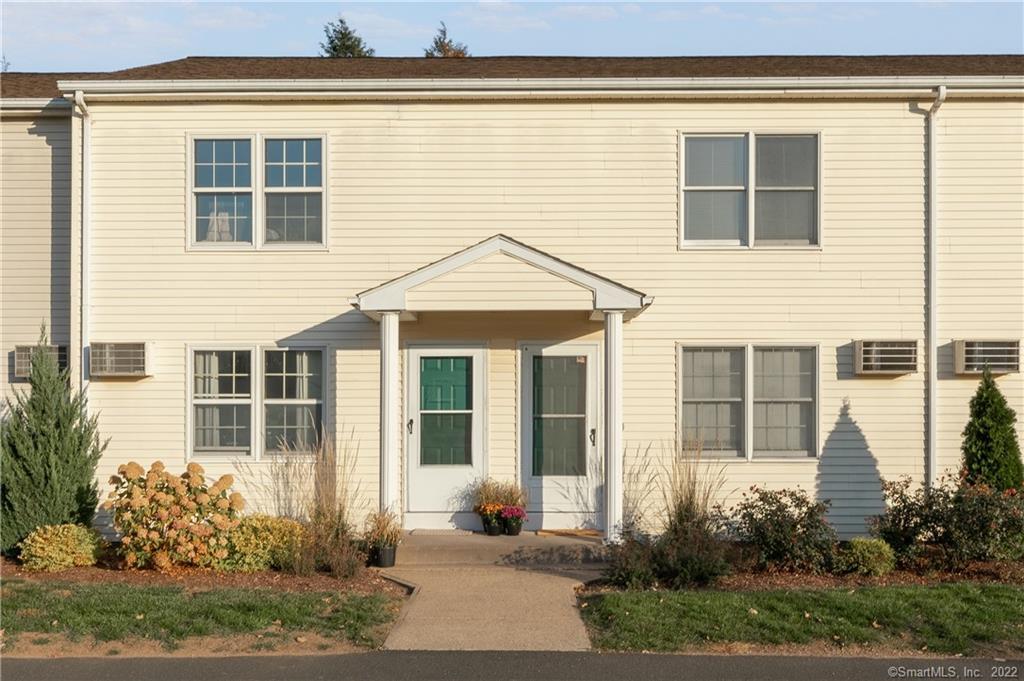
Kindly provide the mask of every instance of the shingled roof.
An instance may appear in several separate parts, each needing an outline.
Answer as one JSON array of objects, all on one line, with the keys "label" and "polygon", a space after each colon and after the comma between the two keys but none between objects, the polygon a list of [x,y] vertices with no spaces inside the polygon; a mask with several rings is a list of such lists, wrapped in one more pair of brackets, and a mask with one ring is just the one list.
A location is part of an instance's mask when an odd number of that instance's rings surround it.
[{"label": "shingled roof", "polygon": [[963,76],[1024,76],[1024,55],[916,55],[912,56],[756,56],[734,57],[475,57],[460,59],[397,58],[360,58],[332,59],[317,57],[193,57],[104,73],[5,73],[0,78],[0,97],[58,97],[57,80],[98,79],[104,80],[317,79],[415,79],[680,78]]}]

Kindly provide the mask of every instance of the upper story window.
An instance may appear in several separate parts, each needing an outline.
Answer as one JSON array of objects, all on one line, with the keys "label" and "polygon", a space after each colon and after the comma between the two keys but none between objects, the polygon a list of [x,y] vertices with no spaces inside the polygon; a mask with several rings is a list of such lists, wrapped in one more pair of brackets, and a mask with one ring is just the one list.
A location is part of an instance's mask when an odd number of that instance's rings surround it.
[{"label": "upper story window", "polygon": [[191,140],[191,183],[192,205],[189,244],[206,249],[247,249],[268,247],[306,249],[326,245],[325,136],[279,136],[254,134],[250,136],[198,137]]},{"label": "upper story window", "polygon": [[703,134],[682,136],[681,241],[684,246],[805,246],[818,244],[819,211],[818,206],[818,136],[811,134]]},{"label": "upper story window", "polygon": [[252,244],[253,207],[252,148],[250,139],[200,139],[194,141],[194,158],[193,183],[195,214],[195,233],[194,238],[196,242],[228,242]]},{"label": "upper story window", "polygon": [[319,138],[309,139],[267,139],[265,143],[264,169],[265,215],[265,242],[269,244],[278,243],[322,243],[323,222],[322,199],[322,143]]}]

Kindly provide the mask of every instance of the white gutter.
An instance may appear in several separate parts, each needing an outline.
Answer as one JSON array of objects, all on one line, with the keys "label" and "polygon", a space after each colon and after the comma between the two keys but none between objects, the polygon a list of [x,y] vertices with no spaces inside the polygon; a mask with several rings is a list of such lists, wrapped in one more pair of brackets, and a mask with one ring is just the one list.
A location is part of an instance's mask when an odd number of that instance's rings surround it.
[{"label": "white gutter", "polygon": [[937,249],[938,227],[937,194],[936,115],[947,97],[946,85],[939,85],[935,91],[935,99],[927,114],[927,211],[926,218],[927,240],[926,271],[926,389],[927,393],[926,410],[926,477],[928,488],[934,487],[937,480],[937,393],[938,389],[937,372],[938,368],[937,355],[938,344],[937,305]]},{"label": "white gutter", "polygon": [[58,115],[65,116],[71,114],[72,104],[63,98],[1,98],[0,103],[0,111],[29,111],[33,113],[40,113],[50,115]]},{"label": "white gutter", "polygon": [[318,79],[274,79],[66,80],[57,81],[62,92],[80,89],[91,94],[110,93],[172,92],[266,92],[270,91],[311,92],[492,92],[497,91],[520,92],[670,91],[791,90],[912,89],[933,91],[935,85],[981,89],[1024,88],[1024,74],[1005,76],[892,77],[686,78],[486,78]]},{"label": "white gutter", "polygon": [[81,227],[80,262],[80,336],[81,340],[80,355],[81,384],[83,390],[88,386],[89,378],[88,355],[90,320],[89,312],[90,302],[90,284],[89,261],[91,225],[91,120],[89,110],[82,90],[75,90],[74,100],[81,112],[83,120],[82,157],[82,184]]}]

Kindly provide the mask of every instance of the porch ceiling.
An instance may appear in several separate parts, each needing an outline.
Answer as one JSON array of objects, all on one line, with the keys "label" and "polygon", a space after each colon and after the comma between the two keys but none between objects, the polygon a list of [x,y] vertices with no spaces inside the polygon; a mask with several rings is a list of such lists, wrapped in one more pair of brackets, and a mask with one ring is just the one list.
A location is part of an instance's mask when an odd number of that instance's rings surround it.
[{"label": "porch ceiling", "polygon": [[589,311],[594,319],[602,318],[605,311],[619,310],[629,319],[650,305],[653,299],[638,291],[569,263],[501,234],[496,235],[430,264],[360,293],[349,302],[372,319],[379,319],[381,311],[398,311],[404,319],[415,319],[416,312],[437,311],[499,311],[572,310]]}]

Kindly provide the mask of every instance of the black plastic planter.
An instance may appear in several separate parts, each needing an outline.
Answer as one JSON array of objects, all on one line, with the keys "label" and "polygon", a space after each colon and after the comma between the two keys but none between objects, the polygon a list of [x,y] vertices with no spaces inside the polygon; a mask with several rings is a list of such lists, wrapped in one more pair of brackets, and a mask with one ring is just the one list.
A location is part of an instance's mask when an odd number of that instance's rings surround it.
[{"label": "black plastic planter", "polygon": [[372,555],[373,565],[376,567],[386,568],[395,566],[397,550],[397,546],[383,546],[381,547],[374,547]]}]

